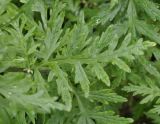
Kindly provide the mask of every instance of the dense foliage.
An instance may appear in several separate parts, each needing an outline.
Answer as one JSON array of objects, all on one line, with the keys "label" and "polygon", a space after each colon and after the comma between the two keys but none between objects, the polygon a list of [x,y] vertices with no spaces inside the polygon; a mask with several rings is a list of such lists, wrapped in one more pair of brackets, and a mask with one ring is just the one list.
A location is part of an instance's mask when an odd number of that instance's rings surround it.
[{"label": "dense foliage", "polygon": [[159,0],[0,0],[0,124],[134,124],[160,124],[160,66],[160,51],[159,47],[160,41],[160,17]]}]

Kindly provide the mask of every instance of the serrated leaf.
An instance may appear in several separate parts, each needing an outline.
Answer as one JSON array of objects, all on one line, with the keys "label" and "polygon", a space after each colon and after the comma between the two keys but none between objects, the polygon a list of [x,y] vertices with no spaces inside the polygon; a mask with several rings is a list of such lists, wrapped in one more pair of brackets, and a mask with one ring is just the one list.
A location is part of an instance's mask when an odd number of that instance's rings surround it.
[{"label": "serrated leaf", "polygon": [[140,0],[142,1],[135,0],[138,6],[146,12],[146,14],[150,16],[153,21],[160,20],[160,10],[159,10],[157,5],[153,2],[148,0]]},{"label": "serrated leaf", "polygon": [[142,21],[138,21],[137,19],[136,24],[136,28],[138,32],[148,37],[153,40],[159,44],[160,44],[160,35],[152,29],[154,28]]},{"label": "serrated leaf", "polygon": [[51,72],[50,70],[47,81],[49,82],[52,81],[52,80],[55,75],[52,70]]},{"label": "serrated leaf", "polygon": [[83,116],[79,116],[81,117],[79,118],[77,124],[95,124],[95,123],[91,118]]},{"label": "serrated leaf", "polygon": [[136,30],[135,25],[135,21],[137,18],[137,13],[135,5],[134,0],[130,0],[129,3],[128,7],[127,12],[128,19],[129,29],[132,33],[133,37],[136,37]]},{"label": "serrated leaf", "polygon": [[147,72],[151,74],[152,75],[153,75],[158,78],[159,78],[160,74],[156,67],[153,66],[152,63],[148,62],[144,57],[140,57],[139,60],[139,62],[143,65]]},{"label": "serrated leaf", "polygon": [[[0,94],[4,96],[10,103],[12,105],[16,104],[17,108],[20,107],[18,108],[29,110],[31,109],[36,111],[39,112],[50,112],[51,109],[53,109],[57,108],[61,110],[63,107],[62,105],[54,101],[57,99],[54,97],[49,97],[48,94],[47,96],[43,90],[31,94],[27,94],[31,88],[31,87],[33,84],[32,80],[30,78],[26,77],[24,77],[24,75],[20,73],[16,74],[11,74],[13,73],[9,74],[8,74],[2,77],[1,75],[0,80],[1,78],[0,83],[1,87],[0,90]],[[6,81],[6,77],[10,77],[7,79]]]},{"label": "serrated leaf", "polygon": [[110,124],[128,124],[133,123],[133,120],[129,118],[125,118],[117,116],[108,112],[98,112],[96,113],[90,113],[90,117],[95,118],[93,119],[97,120],[98,123],[105,124],[106,122]]},{"label": "serrated leaf", "polygon": [[98,78],[99,79],[103,81],[107,86],[110,86],[110,80],[108,75],[100,64],[96,63],[98,64],[95,64],[93,67],[93,71],[96,75]]},{"label": "serrated leaf", "polygon": [[0,123],[3,124],[3,123],[7,124],[11,124],[11,121],[9,120],[11,120],[9,116],[8,115],[7,111],[5,109],[1,108],[0,113]]},{"label": "serrated leaf", "polygon": [[111,103],[126,102],[127,100],[127,99],[123,97],[116,94],[117,93],[112,92],[112,90],[106,89],[106,90],[92,91],[90,91],[89,98],[90,99],[102,102],[103,103],[107,103],[110,102],[108,103],[112,102]]},{"label": "serrated leaf", "polygon": [[90,81],[89,81],[87,76],[80,62],[77,62],[75,65],[75,83],[80,83],[82,89],[85,94],[86,97],[90,96],[89,95],[89,87]]},{"label": "serrated leaf", "polygon": [[149,112],[158,114],[159,116],[160,114],[160,105],[155,105],[154,108],[152,108]]},{"label": "serrated leaf", "polygon": [[131,69],[130,68],[125,62],[118,58],[117,58],[113,60],[112,63],[113,64],[117,65],[119,68],[127,72],[131,72]]},{"label": "serrated leaf", "polygon": [[146,96],[146,97],[142,99],[141,103],[143,104],[149,102],[149,101],[153,101],[155,98],[160,96],[159,93],[160,89],[156,86],[155,87],[152,83],[152,86],[148,87],[150,86],[144,86],[146,85],[142,84],[139,86],[134,85],[130,84],[129,86],[126,86],[122,89],[128,92],[133,92],[133,95],[139,95]]},{"label": "serrated leaf", "polygon": [[118,36],[116,34],[112,39],[108,47],[108,50],[112,51],[115,50],[116,46],[117,48],[118,40]]},{"label": "serrated leaf", "polygon": [[127,34],[121,45],[121,48],[126,48],[129,44],[131,41],[131,33]]},{"label": "serrated leaf", "polygon": [[62,99],[65,103],[65,109],[68,111],[70,111],[72,106],[72,100],[70,92],[72,91],[72,89],[69,84],[68,82],[67,75],[64,71],[63,73],[63,69],[62,71],[61,68],[55,63],[53,63],[51,67],[52,69],[52,70],[56,76],[57,78],[56,83],[57,81],[57,86],[58,94],[62,96]]}]

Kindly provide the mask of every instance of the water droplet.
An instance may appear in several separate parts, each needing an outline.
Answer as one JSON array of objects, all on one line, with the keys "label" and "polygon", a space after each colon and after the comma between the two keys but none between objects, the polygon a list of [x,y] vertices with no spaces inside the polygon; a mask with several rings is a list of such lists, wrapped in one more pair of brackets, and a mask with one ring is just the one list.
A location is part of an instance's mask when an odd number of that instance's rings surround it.
[{"label": "water droplet", "polygon": [[151,66],[153,65],[149,64],[150,67],[153,67]]},{"label": "water droplet", "polygon": [[31,111],[31,113],[34,117],[35,116],[35,112],[33,111]]},{"label": "water droplet", "polygon": [[12,95],[12,92],[8,92],[9,95]]},{"label": "water droplet", "polygon": [[13,88],[17,88],[17,86],[13,86]]},{"label": "water droplet", "polygon": [[100,19],[97,19],[96,22],[96,24],[99,24],[100,23]]},{"label": "water droplet", "polygon": [[33,70],[27,68],[25,69],[23,70],[28,73],[33,74]]},{"label": "water droplet", "polygon": [[30,73],[30,69],[27,69],[27,73]]}]

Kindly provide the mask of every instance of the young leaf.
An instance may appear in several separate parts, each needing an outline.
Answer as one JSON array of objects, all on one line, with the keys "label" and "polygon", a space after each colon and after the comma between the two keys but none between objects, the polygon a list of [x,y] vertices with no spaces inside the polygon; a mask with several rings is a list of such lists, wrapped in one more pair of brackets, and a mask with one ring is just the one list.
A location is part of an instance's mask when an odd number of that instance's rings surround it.
[{"label": "young leaf", "polygon": [[89,81],[87,76],[80,62],[77,62],[75,65],[75,83],[80,83],[82,89],[85,94],[86,97],[90,96],[89,95],[89,87],[90,81]]},{"label": "young leaf", "polygon": [[131,70],[127,64],[125,62],[118,58],[116,58],[112,61],[112,65],[113,64],[117,65],[120,69],[122,69],[127,72],[131,72]]},{"label": "young leaf", "polygon": [[67,75],[64,71],[63,73],[63,69],[62,71],[61,68],[55,63],[53,63],[51,67],[53,72],[54,72],[57,78],[56,83],[57,81],[57,86],[58,94],[62,96],[62,99],[65,103],[65,109],[68,111],[70,111],[72,106],[72,100],[70,92],[72,91],[72,89],[69,84],[68,82]]},{"label": "young leaf", "polygon": [[93,67],[93,71],[96,75],[98,78],[99,79],[103,81],[107,86],[110,86],[110,80],[108,75],[100,64],[96,63],[98,64],[95,64]]},{"label": "young leaf", "polygon": [[94,91],[90,91],[89,98],[89,99],[99,101],[103,103],[107,103],[110,102],[108,103],[112,102],[111,103],[126,102],[127,100],[127,99],[123,97],[116,94],[117,93],[112,92],[112,90],[106,89],[104,90]]}]

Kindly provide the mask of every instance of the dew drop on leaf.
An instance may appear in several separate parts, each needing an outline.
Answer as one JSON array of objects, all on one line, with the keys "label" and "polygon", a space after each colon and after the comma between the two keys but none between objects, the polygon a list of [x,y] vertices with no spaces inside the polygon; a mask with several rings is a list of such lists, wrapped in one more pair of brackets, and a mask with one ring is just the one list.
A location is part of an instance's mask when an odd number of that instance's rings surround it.
[{"label": "dew drop on leaf", "polygon": [[8,92],[9,97],[8,95],[9,98],[11,94],[12,96],[12,92]]},{"label": "dew drop on leaf", "polygon": [[13,88],[17,88],[17,86],[13,86]]},{"label": "dew drop on leaf", "polygon": [[100,19],[97,19],[96,22],[96,24],[99,24],[100,23]]}]

